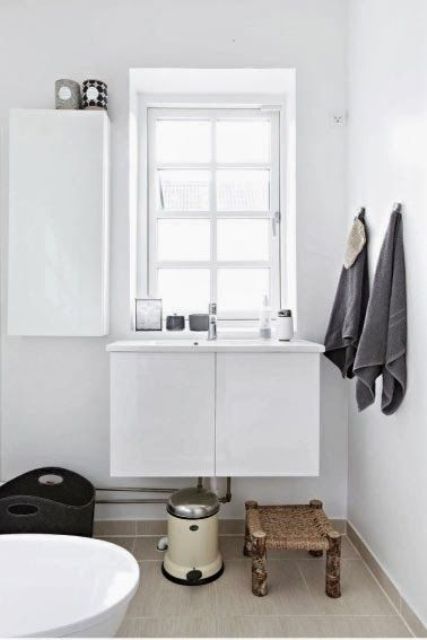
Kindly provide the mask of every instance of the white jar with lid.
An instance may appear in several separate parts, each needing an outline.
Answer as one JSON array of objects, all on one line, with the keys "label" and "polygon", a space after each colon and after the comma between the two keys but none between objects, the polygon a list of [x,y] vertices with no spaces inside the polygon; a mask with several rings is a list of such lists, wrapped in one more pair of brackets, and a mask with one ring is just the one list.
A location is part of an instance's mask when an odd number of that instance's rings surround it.
[{"label": "white jar with lid", "polygon": [[283,309],[278,311],[277,324],[277,337],[279,341],[290,341],[293,337],[294,333],[293,324],[292,311],[289,309]]}]

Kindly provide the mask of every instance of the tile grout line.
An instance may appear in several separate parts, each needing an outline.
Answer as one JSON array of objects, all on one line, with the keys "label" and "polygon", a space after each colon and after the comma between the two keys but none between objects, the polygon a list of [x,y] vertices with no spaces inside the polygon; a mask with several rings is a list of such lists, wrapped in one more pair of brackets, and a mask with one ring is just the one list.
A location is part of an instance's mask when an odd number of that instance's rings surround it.
[{"label": "tile grout line", "polygon": [[[142,534],[128,534],[130,533],[123,534],[117,533],[119,534],[96,534],[92,537],[96,539],[115,538],[159,538],[167,536],[167,531],[163,533],[153,534],[154,533]],[[241,533],[233,533],[219,534],[219,538],[240,537],[244,536],[243,532]]]},{"label": "tile grout line", "polygon": [[[369,569],[369,563],[371,562],[373,566],[378,567],[380,573],[391,586],[398,597],[399,608],[394,604],[394,608],[398,610],[400,616],[414,637],[427,637],[426,633],[427,628],[417,614],[409,604],[399,588],[394,582],[382,565],[375,554],[366,542],[358,530],[352,522],[348,521],[348,528],[355,540],[362,550],[360,553]],[[403,612],[404,607],[408,608],[410,616],[414,618],[414,630],[413,628]],[[421,630],[419,634],[415,630],[418,626]],[[375,577],[374,569],[371,570]],[[365,554],[366,558],[361,554]],[[380,583],[380,586],[385,590]],[[356,546],[356,542],[353,544]],[[376,580],[379,582],[379,578]]]},{"label": "tile grout line", "polygon": [[[373,561],[378,564],[380,569],[387,579],[392,585],[397,593],[399,598],[399,608],[395,605],[385,589],[382,585],[369,565],[368,560],[363,555],[361,551],[359,552],[363,561],[374,578],[393,606],[402,621],[413,637],[418,637],[414,630],[410,626],[402,612],[402,604],[406,602],[402,596],[400,591],[394,584],[387,574],[382,568],[378,561],[369,548],[365,544],[362,538],[355,527],[349,522],[350,529],[357,539],[362,549],[366,550],[367,555],[372,557]],[[351,541],[354,546],[357,545]]]},{"label": "tile grout line", "polygon": [[136,542],[136,537],[134,537],[132,541],[131,547],[131,551],[130,551],[135,558]]},{"label": "tile grout line", "polygon": [[[346,613],[333,614],[269,614],[268,617],[308,617],[315,618],[320,616],[333,617],[353,617],[368,618],[372,617],[381,618],[386,618],[397,617],[408,631],[411,637],[416,637],[416,635],[380,582],[366,560],[348,535],[344,534],[348,543],[357,555],[355,559],[359,559],[372,577],[379,590],[385,595],[386,599],[390,604],[394,614],[344,614]],[[140,534],[142,535],[129,534],[125,535],[116,534],[110,535],[96,536],[99,538],[132,538],[132,543],[130,552],[134,553],[137,542],[137,538],[156,538],[161,536],[161,534]],[[295,561],[295,565],[309,595],[313,598],[313,593],[301,568],[299,562]],[[216,613],[216,632],[218,632],[218,617],[219,609],[217,588],[214,591],[214,609]],[[157,559],[137,559],[139,564],[148,563],[160,563],[163,559],[160,557]],[[242,537],[242,534],[234,533],[220,534],[219,538]],[[129,619],[136,619],[155,618],[155,616],[133,616]],[[236,557],[229,560],[245,562],[245,559]],[[244,614],[244,617],[258,617],[254,614]],[[196,618],[198,616],[190,616]]]},{"label": "tile grout line", "polygon": [[[386,597],[396,614],[400,619],[411,635],[411,637],[416,637],[415,634],[405,619],[402,615],[400,610],[396,606],[393,601],[379,581],[375,574],[361,553],[360,552],[360,557],[363,563],[367,569],[380,589]],[[399,599],[400,597],[399,603],[401,603],[401,597],[399,593]]]},{"label": "tile grout line", "polygon": [[[227,618],[232,618],[236,617],[241,618],[252,618],[256,619],[261,617],[264,618],[359,618],[363,619],[376,618],[383,618],[387,619],[392,618],[397,618],[400,617],[394,614],[341,614],[314,614],[292,613],[287,614],[235,614],[223,616]],[[159,616],[126,616],[130,620],[134,620],[151,619],[155,620],[159,619]],[[163,619],[173,619],[177,617],[173,614],[169,614],[161,618]],[[201,615],[190,615],[187,619],[197,619],[201,617]]]},{"label": "tile grout line", "polygon": [[311,590],[307,580],[298,561],[294,563],[296,564],[299,573],[305,585],[309,595],[313,602],[314,604],[314,596],[312,590]]},{"label": "tile grout line", "polygon": [[[411,637],[415,637],[415,635],[396,607],[375,576],[360,553],[350,540],[349,541],[357,552],[362,563],[366,567],[376,583],[384,594],[395,612],[395,614],[331,614],[323,614],[327,616],[347,616],[352,617],[356,616],[369,618],[370,617],[396,617],[401,620],[411,635]],[[296,564],[304,582],[309,592],[312,598],[313,594],[309,584],[298,562]],[[353,558],[346,558],[346,560],[350,560]]]}]

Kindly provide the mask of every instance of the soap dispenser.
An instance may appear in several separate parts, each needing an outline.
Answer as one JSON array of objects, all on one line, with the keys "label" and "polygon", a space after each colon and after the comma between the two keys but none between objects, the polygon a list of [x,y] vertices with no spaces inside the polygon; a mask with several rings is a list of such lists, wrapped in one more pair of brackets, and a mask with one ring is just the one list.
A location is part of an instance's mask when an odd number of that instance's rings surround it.
[{"label": "soap dispenser", "polygon": [[259,317],[259,334],[261,338],[267,339],[271,338],[271,309],[269,305],[269,299],[267,295],[264,295]]},{"label": "soap dispenser", "polygon": [[279,341],[290,341],[293,337],[294,333],[292,313],[291,309],[282,309],[278,311],[277,325],[278,327],[277,332],[277,336]]}]

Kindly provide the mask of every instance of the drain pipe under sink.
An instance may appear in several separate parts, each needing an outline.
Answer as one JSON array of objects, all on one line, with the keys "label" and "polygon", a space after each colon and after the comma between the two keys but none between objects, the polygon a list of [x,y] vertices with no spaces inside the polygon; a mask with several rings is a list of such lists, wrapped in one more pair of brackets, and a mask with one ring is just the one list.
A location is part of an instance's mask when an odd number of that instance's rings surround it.
[{"label": "drain pipe under sink", "polygon": [[[114,493],[118,492],[129,493],[144,493],[167,494],[172,494],[179,489],[173,488],[149,487],[98,487],[96,489],[97,493],[102,492]],[[97,504],[166,504],[168,500],[168,497],[144,498],[139,497],[131,498],[102,498],[97,496],[96,501]]]},{"label": "drain pipe under sink", "polygon": [[[175,488],[149,487],[97,487],[96,492],[103,492],[114,493],[118,492],[127,493],[144,493],[167,494],[172,494],[179,490]],[[169,497],[143,498],[139,497],[131,498],[102,498],[97,496],[96,501],[97,504],[167,504]],[[226,477],[226,493],[222,496],[218,496],[220,503],[226,503],[230,502],[232,498],[231,487],[231,477]],[[218,477],[209,477],[211,491],[219,495]],[[198,477],[197,484],[198,487],[203,487],[203,477]]]}]

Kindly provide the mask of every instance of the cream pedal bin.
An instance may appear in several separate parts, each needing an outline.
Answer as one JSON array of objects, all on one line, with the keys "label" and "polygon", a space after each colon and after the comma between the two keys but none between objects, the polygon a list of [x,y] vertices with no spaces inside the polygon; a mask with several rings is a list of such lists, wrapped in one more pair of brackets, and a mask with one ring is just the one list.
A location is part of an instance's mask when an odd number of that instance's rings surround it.
[{"label": "cream pedal bin", "polygon": [[201,487],[192,487],[175,492],[170,498],[167,505],[168,517],[168,548],[162,566],[164,576],[175,583],[193,586],[205,584],[220,577],[224,569],[223,561],[219,549],[218,523],[219,501],[216,494]]}]

